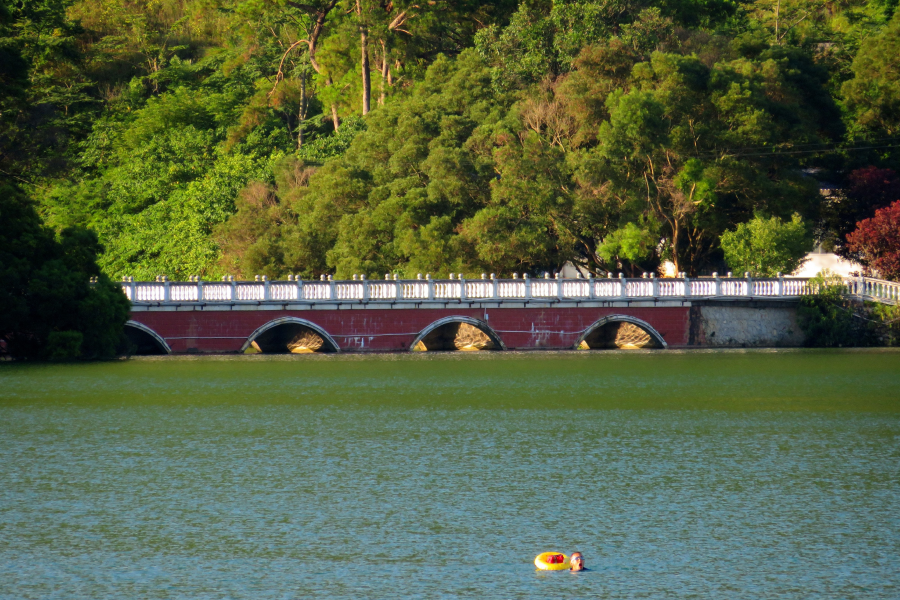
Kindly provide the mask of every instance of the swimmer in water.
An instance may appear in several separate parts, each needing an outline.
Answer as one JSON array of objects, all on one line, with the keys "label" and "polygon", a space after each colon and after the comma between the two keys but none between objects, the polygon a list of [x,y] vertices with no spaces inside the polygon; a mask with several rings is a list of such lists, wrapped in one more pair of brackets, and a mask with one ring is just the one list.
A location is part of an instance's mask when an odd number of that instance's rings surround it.
[{"label": "swimmer in water", "polygon": [[570,558],[570,572],[576,572],[586,570],[583,557],[581,552],[574,552]]}]

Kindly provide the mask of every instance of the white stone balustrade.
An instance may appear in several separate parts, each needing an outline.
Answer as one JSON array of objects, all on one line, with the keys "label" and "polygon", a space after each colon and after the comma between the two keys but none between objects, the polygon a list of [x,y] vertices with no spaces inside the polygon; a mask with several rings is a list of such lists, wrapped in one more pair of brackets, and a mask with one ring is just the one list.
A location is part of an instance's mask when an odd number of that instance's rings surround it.
[{"label": "white stone balustrade", "polygon": [[[711,299],[793,299],[815,292],[807,278],[790,277],[768,278],[707,277],[699,278],[640,278],[562,279],[534,278],[496,279],[492,279],[406,280],[299,281],[277,281],[169,282],[164,279],[152,282],[125,281],[121,285],[126,296],[135,304],[230,303],[292,302],[311,303],[373,302],[484,301],[550,302],[623,301],[657,300],[664,301]],[[871,301],[900,304],[900,283],[865,277],[844,278],[848,295]]]},{"label": "white stone balustrade", "polygon": [[885,303],[896,304],[900,304],[900,283],[870,278],[864,278],[860,280],[855,280],[856,285],[854,292],[860,296],[867,300],[878,301]]},{"label": "white stone balustrade", "polygon": [[234,294],[235,299],[239,301],[261,301],[265,300],[265,284],[236,282],[236,294]]}]

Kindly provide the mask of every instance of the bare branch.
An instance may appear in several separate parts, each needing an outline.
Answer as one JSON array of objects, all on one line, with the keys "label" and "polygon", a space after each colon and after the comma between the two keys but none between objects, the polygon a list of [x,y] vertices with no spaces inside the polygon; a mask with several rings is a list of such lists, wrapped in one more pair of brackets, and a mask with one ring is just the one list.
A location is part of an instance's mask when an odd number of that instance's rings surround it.
[{"label": "bare branch", "polygon": [[780,41],[797,25],[808,17],[810,13],[806,13],[801,18],[796,21],[786,29],[784,31],[781,35],[776,41]]},{"label": "bare branch", "polygon": [[266,96],[271,96],[275,92],[278,85],[284,78],[283,67],[288,56],[293,49],[302,44],[310,45],[309,41],[304,39],[295,42],[286,50],[281,59],[278,70],[275,77],[275,83],[271,91]]},{"label": "bare branch", "polygon": [[388,26],[388,30],[393,30],[401,26],[410,18],[413,18],[417,15],[408,15],[409,10],[416,9],[420,7],[417,5],[412,5],[409,9],[405,10],[396,16]]}]

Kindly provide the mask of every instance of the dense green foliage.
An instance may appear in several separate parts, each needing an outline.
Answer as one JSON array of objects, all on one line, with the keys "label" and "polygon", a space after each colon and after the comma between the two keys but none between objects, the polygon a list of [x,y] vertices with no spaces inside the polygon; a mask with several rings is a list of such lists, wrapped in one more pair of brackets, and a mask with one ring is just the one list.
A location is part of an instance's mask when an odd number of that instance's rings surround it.
[{"label": "dense green foliage", "polygon": [[802,297],[798,310],[798,323],[805,336],[805,345],[812,347],[835,347],[900,346],[900,306],[873,302],[862,302],[846,294],[846,289],[841,278],[824,274],[810,280],[812,294]]},{"label": "dense green foliage", "polygon": [[[812,0],[590,0],[383,2],[362,0],[155,0],[0,0],[0,176],[27,191],[47,224],[58,232],[77,226],[94,231],[105,249],[98,262],[108,276],[277,275],[461,273],[553,271],[569,260],[592,272],[657,270],[665,260],[692,274],[724,269],[723,241],[758,214],[791,223],[839,247],[855,224],[892,200],[891,175],[897,164],[900,74],[896,62],[900,21],[895,0],[849,0],[831,5]],[[754,266],[731,268],[762,273],[790,268],[784,257]],[[828,202],[818,193],[819,179],[851,190]],[[854,173],[871,165],[878,173],[858,177],[876,186],[856,197]],[[795,256],[812,240],[795,236],[788,254]]]},{"label": "dense green foliage", "polygon": [[755,277],[773,277],[779,274],[791,273],[801,266],[811,244],[810,233],[796,213],[788,223],[774,217],[767,219],[756,216],[746,223],[739,224],[734,231],[728,231],[721,236],[721,244],[727,265],[735,272],[740,274],[747,273]]},{"label": "dense green foliage", "polygon": [[[121,342],[123,325],[128,317],[129,303],[118,287],[98,267],[96,258],[101,249],[94,233],[83,229],[66,228],[57,237],[42,224],[29,199],[14,186],[2,185],[0,189],[0,286],[0,353],[25,358],[72,359],[82,357],[91,358],[112,356]],[[88,284],[91,277],[99,279],[92,285]]]},{"label": "dense green foliage", "polygon": [[815,287],[815,293],[803,297],[798,308],[798,324],[805,335],[807,347],[842,347],[865,346],[867,341],[864,324],[860,319],[855,319],[853,301],[847,298],[844,286],[840,278],[821,277],[810,281],[811,285]]}]

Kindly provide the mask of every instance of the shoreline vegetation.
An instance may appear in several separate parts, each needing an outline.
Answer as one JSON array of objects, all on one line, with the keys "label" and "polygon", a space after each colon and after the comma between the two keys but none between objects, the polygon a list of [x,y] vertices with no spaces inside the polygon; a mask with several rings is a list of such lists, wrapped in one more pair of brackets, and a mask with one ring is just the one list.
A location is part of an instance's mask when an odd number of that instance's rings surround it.
[{"label": "shoreline vegetation", "polygon": [[[673,271],[696,275],[733,270],[763,277],[794,270],[815,244],[891,279],[900,279],[900,77],[894,61],[900,52],[898,0],[852,0],[834,5],[811,0],[596,0],[381,2],[358,0],[162,0],[150,4],[118,0],[0,0],[0,353],[31,359],[96,358],[118,354],[126,311],[112,282],[128,275],[141,279],[267,275],[271,278],[432,273],[538,273],[559,271],[567,262],[593,274]],[[856,311],[829,296],[802,308],[818,345],[896,344],[896,315],[889,307]]]}]

